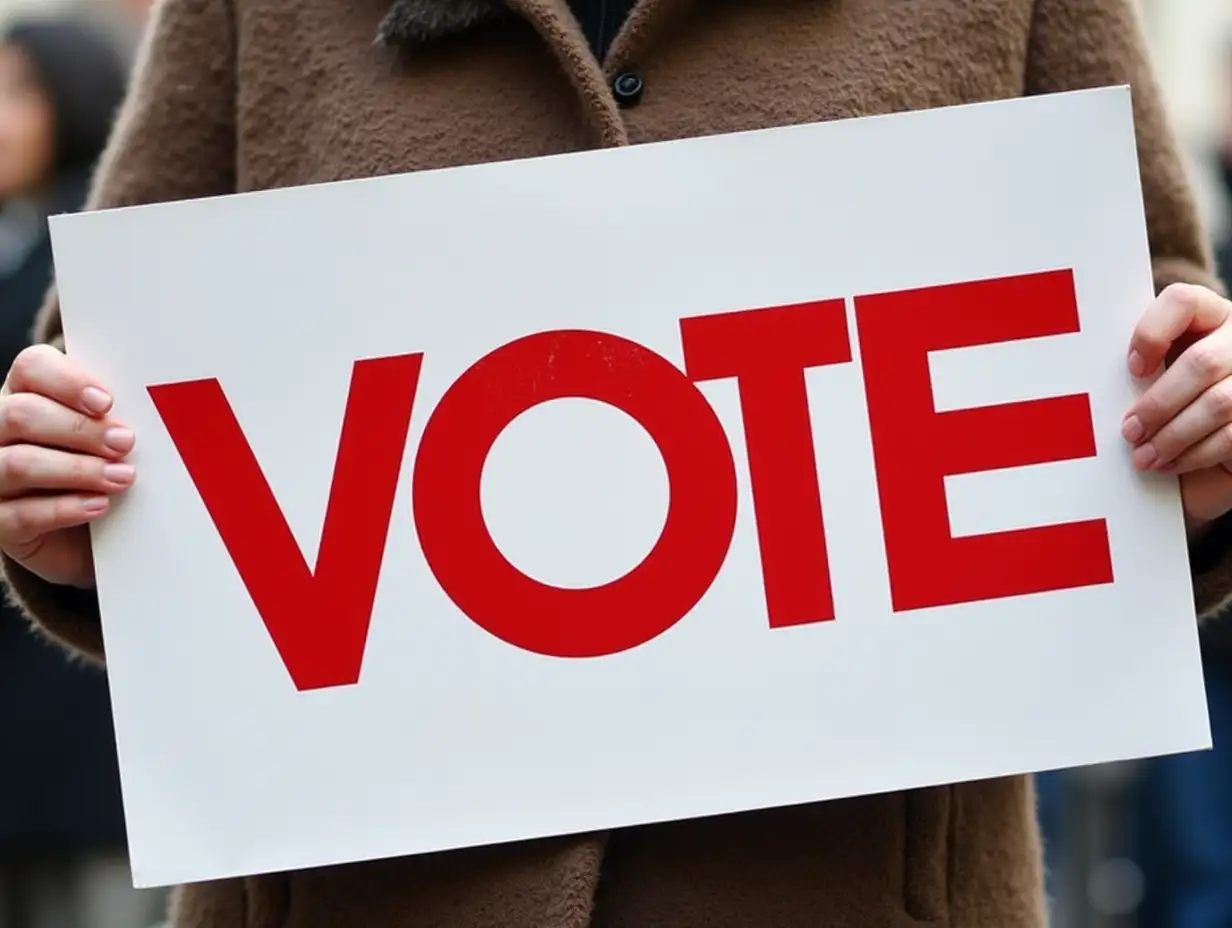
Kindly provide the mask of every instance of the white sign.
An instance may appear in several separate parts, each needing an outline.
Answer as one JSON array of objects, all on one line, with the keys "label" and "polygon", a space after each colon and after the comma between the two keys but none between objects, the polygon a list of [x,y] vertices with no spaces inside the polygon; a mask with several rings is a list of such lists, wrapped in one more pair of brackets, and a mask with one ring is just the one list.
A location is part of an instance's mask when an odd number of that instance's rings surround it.
[{"label": "white sign", "polygon": [[1117,430],[1136,389],[1125,368],[1127,336],[1153,295],[1127,89],[1123,88],[67,217],[53,227],[70,352],[116,390],[119,414],[137,428],[139,483],[94,536],[134,869],[139,885],[203,880],[744,810],[1206,747],[1209,740],[1181,515],[1174,480],[1136,475]]}]

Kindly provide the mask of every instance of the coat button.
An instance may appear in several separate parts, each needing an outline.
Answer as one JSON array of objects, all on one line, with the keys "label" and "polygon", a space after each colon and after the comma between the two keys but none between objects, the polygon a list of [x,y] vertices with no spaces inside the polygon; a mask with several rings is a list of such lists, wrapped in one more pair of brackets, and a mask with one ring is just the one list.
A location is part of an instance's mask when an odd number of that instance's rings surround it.
[{"label": "coat button", "polygon": [[640,101],[644,90],[644,81],[641,75],[635,70],[627,70],[617,75],[613,82],[612,87],[615,100],[621,106],[629,107],[634,106]]}]

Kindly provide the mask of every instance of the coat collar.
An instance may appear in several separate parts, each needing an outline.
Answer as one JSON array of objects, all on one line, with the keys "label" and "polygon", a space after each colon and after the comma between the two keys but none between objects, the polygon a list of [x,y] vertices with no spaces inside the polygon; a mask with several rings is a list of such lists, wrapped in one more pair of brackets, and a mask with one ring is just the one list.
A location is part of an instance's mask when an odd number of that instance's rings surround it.
[{"label": "coat collar", "polygon": [[506,15],[508,10],[503,0],[394,0],[391,8],[379,25],[376,41],[380,44],[395,46],[405,46],[429,43],[461,33]]},{"label": "coat collar", "polygon": [[[541,33],[561,31],[561,19],[572,20],[567,0],[390,0],[391,7],[378,26],[376,44],[398,47],[414,47],[433,43],[515,14],[533,22]],[[609,60],[615,61],[639,50],[657,29],[697,0],[638,0],[609,52]],[[580,32],[565,26],[563,32],[577,32],[575,37],[586,43]]]}]

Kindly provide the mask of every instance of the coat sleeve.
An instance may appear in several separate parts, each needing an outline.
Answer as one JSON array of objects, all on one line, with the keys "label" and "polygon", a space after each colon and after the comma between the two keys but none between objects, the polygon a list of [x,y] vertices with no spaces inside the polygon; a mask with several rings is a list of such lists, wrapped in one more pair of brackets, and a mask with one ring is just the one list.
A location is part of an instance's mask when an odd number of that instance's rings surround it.
[{"label": "coat sleeve", "polygon": [[[155,8],[135,64],[131,84],[93,182],[86,209],[102,209],[224,194],[235,191],[235,32],[231,0],[160,0]],[[97,599],[93,592],[49,584],[1,554],[0,566],[11,597],[42,629],[74,650],[100,661],[104,655]],[[35,341],[63,345],[59,305],[53,288],[35,322]]]},{"label": "coat sleeve", "polygon": [[[1193,194],[1150,61],[1139,15],[1132,0],[1035,0],[1024,88],[1029,95],[1125,84],[1131,86],[1142,187],[1156,291],[1178,282],[1200,284],[1226,293],[1213,270],[1210,245],[1200,221]],[[1196,606],[1201,619],[1216,615],[1232,603],[1232,526],[1220,524],[1191,556]]]}]

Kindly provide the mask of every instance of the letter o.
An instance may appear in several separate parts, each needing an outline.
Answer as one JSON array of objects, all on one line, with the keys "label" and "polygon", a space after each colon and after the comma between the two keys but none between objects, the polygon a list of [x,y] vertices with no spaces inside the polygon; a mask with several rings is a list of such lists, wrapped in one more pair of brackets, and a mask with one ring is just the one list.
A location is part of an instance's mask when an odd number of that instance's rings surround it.
[{"label": "letter o", "polygon": [[[445,393],[427,423],[419,447],[413,477],[413,510],[420,543],[428,564],[443,590],[465,615],[494,636],[524,650],[549,656],[577,658],[605,656],[634,648],[662,634],[685,616],[708,590],[727,556],[736,518],[736,478],[730,446],[717,416],[696,386],[668,360],[637,343],[615,335],[591,331],[561,330],[534,334],[503,345],[470,366]],[[586,589],[559,588],[531,578],[512,565],[493,542],[482,513],[480,483],[487,456],[500,433],[519,415],[541,403],[560,398],[589,398],[613,405],[638,421],[657,444],[669,477],[670,499],[665,525],[654,547],[638,566],[614,581]]]}]

